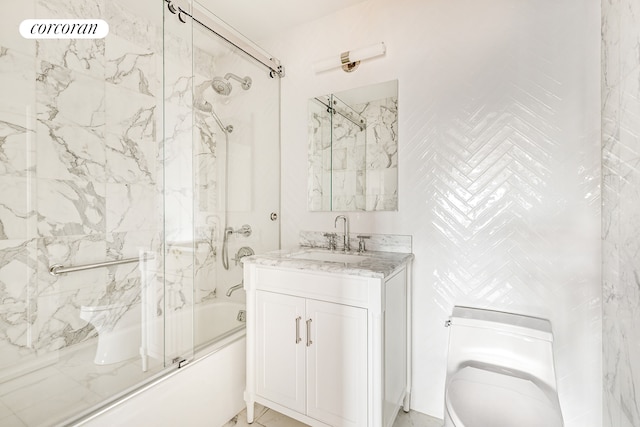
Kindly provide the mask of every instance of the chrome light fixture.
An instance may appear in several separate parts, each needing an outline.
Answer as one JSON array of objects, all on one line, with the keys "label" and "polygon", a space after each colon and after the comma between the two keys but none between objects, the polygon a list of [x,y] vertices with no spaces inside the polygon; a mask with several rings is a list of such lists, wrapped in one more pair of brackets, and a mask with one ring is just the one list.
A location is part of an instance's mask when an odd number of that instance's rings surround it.
[{"label": "chrome light fixture", "polygon": [[336,57],[329,58],[315,62],[313,66],[315,72],[317,73],[329,70],[333,68],[341,67],[346,72],[352,72],[357,68],[361,61],[383,55],[386,53],[386,48],[385,43],[381,42],[373,45],[341,53],[340,58]]}]

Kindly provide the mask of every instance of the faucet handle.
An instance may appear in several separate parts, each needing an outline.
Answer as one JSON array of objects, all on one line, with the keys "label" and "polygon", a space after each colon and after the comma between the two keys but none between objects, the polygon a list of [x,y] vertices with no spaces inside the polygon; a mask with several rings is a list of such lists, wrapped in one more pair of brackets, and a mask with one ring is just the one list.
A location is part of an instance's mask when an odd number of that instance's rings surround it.
[{"label": "faucet handle", "polygon": [[337,238],[337,234],[335,233],[324,233],[324,235],[322,235],[328,239],[329,250],[334,250],[337,248],[337,244],[336,240]]},{"label": "faucet handle", "polygon": [[365,244],[365,239],[370,239],[371,237],[372,236],[362,235],[359,235],[355,236],[359,239],[358,250],[359,254],[366,251]]}]

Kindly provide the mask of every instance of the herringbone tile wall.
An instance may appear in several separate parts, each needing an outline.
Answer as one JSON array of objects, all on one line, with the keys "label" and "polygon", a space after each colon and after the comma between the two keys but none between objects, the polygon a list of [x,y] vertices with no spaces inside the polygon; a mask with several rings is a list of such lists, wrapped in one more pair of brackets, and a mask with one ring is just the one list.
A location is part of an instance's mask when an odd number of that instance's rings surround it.
[{"label": "herringbone tile wall", "polygon": [[[399,211],[349,214],[353,232],[411,234],[416,261],[414,267],[414,370],[413,409],[442,418],[448,330],[442,327],[454,303],[495,308],[550,318],[554,327],[556,364],[561,403],[566,427],[599,427],[601,418],[600,151],[599,61],[600,49],[600,4],[592,0],[539,1],[403,0],[392,2],[370,0],[260,43],[285,63],[288,76],[282,80],[282,246],[295,246],[300,230],[331,231],[336,213],[311,213],[306,211],[306,100],[313,96],[398,78],[399,82]],[[337,70],[315,75],[311,66],[314,61],[383,40],[388,47],[387,56],[362,63],[356,72],[349,74]]]}]

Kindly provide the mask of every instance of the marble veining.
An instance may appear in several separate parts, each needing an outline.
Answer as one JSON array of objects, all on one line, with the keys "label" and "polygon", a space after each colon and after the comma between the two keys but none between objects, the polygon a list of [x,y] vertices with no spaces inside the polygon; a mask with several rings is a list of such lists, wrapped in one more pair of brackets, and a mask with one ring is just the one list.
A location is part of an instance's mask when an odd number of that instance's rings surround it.
[{"label": "marble veining", "polygon": [[126,87],[145,95],[154,96],[152,92],[155,86],[153,81],[150,81],[150,75],[153,71],[155,56],[155,52],[124,52],[109,60],[106,71],[107,75],[105,80],[110,83]]},{"label": "marble veining", "polygon": [[0,201],[0,240],[15,239],[31,237],[35,223],[35,212],[29,202],[29,196],[33,189],[32,182],[26,178],[9,176],[0,181],[0,193],[4,194]]},{"label": "marble veining", "polygon": [[[409,263],[415,257],[410,253],[382,252],[367,251],[361,254],[351,251],[346,254],[361,256],[363,261],[350,263],[331,261],[317,261],[294,257],[309,251],[308,247],[284,250],[278,250],[248,257],[241,259],[244,264],[255,264],[274,267],[296,269],[319,272],[357,275],[365,277],[386,278],[403,265]],[[321,250],[327,253],[343,254],[343,251],[335,251]]]},{"label": "marble veining", "polygon": [[33,154],[31,150],[23,148],[28,144],[28,136],[32,137],[34,132],[27,127],[23,116],[0,112],[0,172],[3,176],[24,177],[29,174],[33,174],[33,170],[29,168],[33,162],[32,158]]},{"label": "marble veining", "polygon": [[72,70],[98,78],[102,79],[104,76],[104,69],[105,65],[104,61],[105,41],[102,39],[89,40],[68,39],[54,40],[36,41],[36,47],[38,58],[67,69]]},{"label": "marble veining", "polygon": [[103,142],[105,126],[105,100],[104,87],[96,85],[97,80],[45,61],[40,61],[40,69],[36,79],[38,129],[37,172],[39,178],[74,180],[96,180],[104,182],[105,176],[105,151]]},{"label": "marble veining", "polygon": [[[107,38],[95,40],[42,40],[16,43],[12,38],[2,38],[7,44],[0,45],[0,72],[7,77],[0,82],[0,180],[0,304],[0,424],[41,425],[56,417],[65,417],[119,392],[140,378],[132,372],[123,376],[102,394],[76,386],[93,380],[106,382],[117,376],[118,367],[95,367],[92,362],[97,334],[93,326],[80,318],[81,306],[119,305],[107,321],[115,325],[129,310],[140,310],[143,289],[149,289],[150,307],[165,307],[158,284],[164,278],[155,271],[141,271],[136,263],[76,272],[55,277],[47,273],[51,264],[70,266],[138,256],[142,250],[162,259],[162,187],[156,177],[163,164],[161,134],[157,129],[162,92],[158,59],[162,46],[151,34],[162,34],[162,4],[140,16],[120,0],[48,1],[35,0],[21,3],[20,13],[6,15],[6,26],[15,30],[22,18],[108,18],[111,32]],[[66,359],[62,355],[79,358],[73,380],[61,378],[54,394],[40,376],[50,364],[60,368]],[[177,293],[189,296],[194,281],[185,281]],[[172,277],[190,276],[181,268],[193,269],[192,265],[181,265]],[[57,396],[68,389],[63,400]],[[169,85],[175,76],[167,76]]]},{"label": "marble veining", "polygon": [[31,292],[31,286],[36,283],[37,273],[36,248],[36,239],[29,240],[0,240],[0,293],[2,308],[0,315],[0,323],[4,326],[0,331],[0,373],[7,368],[33,357],[33,350],[29,348],[30,342],[29,326],[34,320]]},{"label": "marble veining", "polygon": [[601,3],[602,29],[602,128],[603,208],[602,212],[603,264],[603,322],[602,326],[603,346],[603,427],[628,427],[640,425],[640,346],[640,334],[638,326],[640,322],[640,293],[639,282],[640,263],[636,255],[639,249],[637,219],[640,212],[640,194],[637,189],[640,182],[640,165],[638,161],[640,122],[638,114],[640,110],[640,59],[637,54],[640,37],[640,5],[636,1],[623,0],[619,1],[605,1]]},{"label": "marble veining", "polygon": [[[109,61],[115,56],[111,53],[116,46],[118,51],[122,52],[121,46],[127,46],[126,51],[137,55],[152,52],[159,55],[162,51],[162,29],[158,24],[162,19],[164,6],[150,0],[143,0],[133,3],[121,0],[111,0],[104,3],[104,19],[110,23],[110,37],[105,49],[107,59],[106,76],[114,76],[109,70]],[[155,92],[160,86],[157,81],[148,88]]]},{"label": "marble veining", "polygon": [[37,230],[43,236],[93,234],[106,232],[106,198],[104,184],[99,184],[88,181],[84,183],[62,180],[42,179],[37,182],[38,204],[38,219]]},{"label": "marble veining", "polygon": [[[41,425],[62,420],[125,390],[193,350],[193,331],[208,326],[188,315],[195,305],[213,301],[219,293],[218,248],[225,215],[224,178],[227,140],[211,115],[192,108],[194,88],[209,88],[213,77],[230,71],[253,76],[255,85],[250,93],[235,87],[234,96],[266,96],[278,94],[272,79],[229,47],[170,15],[165,21],[166,2],[113,0],[27,0],[12,7],[0,32],[0,93],[0,258],[0,425]],[[141,373],[140,360],[102,367],[93,364],[98,335],[94,326],[80,317],[82,306],[115,306],[105,319],[108,326],[115,325],[127,315],[147,316],[150,361],[149,373]],[[265,103],[224,99],[208,89],[208,99],[224,120],[235,127],[231,144],[240,147],[230,174],[256,165],[243,155],[259,157],[265,148],[254,142],[255,134],[277,139],[278,112]],[[27,40],[13,34],[23,18],[104,18],[111,28],[107,38],[95,40]],[[135,257],[148,254],[154,261],[118,265],[53,276],[48,271],[52,264],[71,266]],[[240,245],[262,245],[262,237],[232,241],[231,258]],[[253,197],[253,187],[236,192]],[[232,265],[237,276],[242,268]],[[243,181],[233,185],[250,186]]]},{"label": "marble veining", "polygon": [[106,173],[108,182],[156,184],[156,171],[155,164],[158,153],[158,146],[156,142],[157,134],[155,123],[156,107],[156,100],[152,97],[138,94],[114,85],[106,85],[106,103],[109,108],[105,117],[106,123],[105,135],[106,139]]},{"label": "marble veining", "polygon": [[[370,251],[389,252],[412,253],[412,236],[408,235],[375,234],[369,233],[349,233],[349,244],[352,249],[357,249],[360,239],[356,236],[368,236],[365,240],[365,249]],[[326,233],[337,233],[338,239],[339,247],[342,241],[342,233],[337,229],[326,231],[301,231],[299,235],[299,246],[304,247],[329,248]]]}]

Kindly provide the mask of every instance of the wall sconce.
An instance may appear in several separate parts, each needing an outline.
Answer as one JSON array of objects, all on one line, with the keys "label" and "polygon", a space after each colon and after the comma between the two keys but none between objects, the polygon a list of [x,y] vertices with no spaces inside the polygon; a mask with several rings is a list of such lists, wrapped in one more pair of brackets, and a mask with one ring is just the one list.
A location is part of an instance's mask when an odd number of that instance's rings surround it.
[{"label": "wall sconce", "polygon": [[381,42],[377,44],[341,53],[340,57],[333,57],[318,61],[313,64],[314,71],[317,73],[329,70],[333,68],[341,67],[346,72],[351,72],[355,70],[360,63],[360,61],[383,55],[386,53],[386,48],[385,43]]}]

